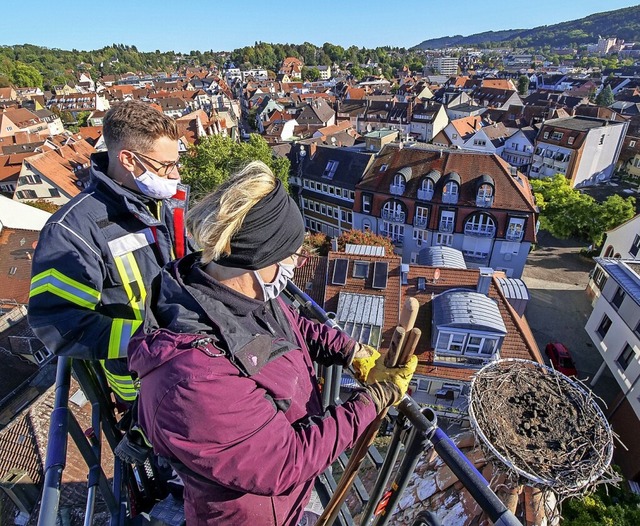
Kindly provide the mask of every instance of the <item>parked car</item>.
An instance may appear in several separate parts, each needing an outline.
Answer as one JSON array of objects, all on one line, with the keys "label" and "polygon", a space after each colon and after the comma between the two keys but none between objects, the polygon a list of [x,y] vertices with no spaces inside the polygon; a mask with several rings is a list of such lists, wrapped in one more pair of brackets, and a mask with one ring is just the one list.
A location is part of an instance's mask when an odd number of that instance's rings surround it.
[{"label": "parked car", "polygon": [[555,369],[568,376],[577,376],[577,371],[574,362],[568,349],[562,343],[556,342],[554,343],[548,343],[545,348],[545,352]]}]

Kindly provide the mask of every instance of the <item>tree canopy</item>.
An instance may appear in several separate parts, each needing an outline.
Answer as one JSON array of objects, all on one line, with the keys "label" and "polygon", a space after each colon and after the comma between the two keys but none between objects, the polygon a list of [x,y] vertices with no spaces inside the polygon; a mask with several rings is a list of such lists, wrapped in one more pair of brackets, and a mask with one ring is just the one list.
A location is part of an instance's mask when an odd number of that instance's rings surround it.
[{"label": "tree canopy", "polygon": [[595,100],[596,104],[600,106],[607,107],[615,102],[614,96],[610,85],[608,83],[600,92],[597,96]]},{"label": "tree canopy", "polygon": [[556,174],[553,178],[537,179],[532,179],[531,183],[540,211],[540,227],[557,237],[562,238],[576,237],[597,246],[601,244],[605,232],[632,218],[635,214],[635,197],[623,198],[617,195],[610,196],[604,202],[599,203],[592,197],[571,188],[569,182],[563,174]]},{"label": "tree canopy", "polygon": [[262,137],[256,134],[251,134],[249,141],[239,143],[228,137],[218,136],[207,137],[197,145],[191,148],[190,154],[184,157],[181,172],[182,180],[191,186],[192,198],[196,200],[210,192],[223,182],[233,173],[240,169],[249,162],[255,160],[261,160],[270,167],[276,177],[281,180],[287,189],[290,164],[289,160],[285,158],[275,158],[270,147]]}]

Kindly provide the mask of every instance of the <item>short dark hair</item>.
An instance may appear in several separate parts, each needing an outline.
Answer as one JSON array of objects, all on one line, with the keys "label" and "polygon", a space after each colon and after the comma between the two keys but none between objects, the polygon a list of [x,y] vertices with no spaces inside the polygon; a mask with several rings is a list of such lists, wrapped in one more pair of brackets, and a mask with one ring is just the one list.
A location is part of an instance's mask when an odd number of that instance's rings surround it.
[{"label": "short dark hair", "polygon": [[108,150],[117,149],[127,149],[144,152],[152,149],[155,141],[163,136],[177,141],[179,135],[175,121],[150,105],[140,101],[125,101],[113,106],[105,115],[103,121],[103,135]]}]

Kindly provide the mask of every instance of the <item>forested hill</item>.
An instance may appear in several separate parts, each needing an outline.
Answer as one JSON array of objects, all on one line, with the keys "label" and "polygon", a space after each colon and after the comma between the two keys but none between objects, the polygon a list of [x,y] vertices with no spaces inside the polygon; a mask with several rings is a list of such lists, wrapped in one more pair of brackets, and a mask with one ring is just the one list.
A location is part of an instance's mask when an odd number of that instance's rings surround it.
[{"label": "forested hill", "polygon": [[622,9],[594,14],[581,19],[561,23],[547,26],[541,26],[531,29],[513,29],[501,31],[492,31],[465,36],[459,35],[426,40],[414,47],[421,49],[432,49],[450,46],[454,47],[459,46],[464,47],[482,45],[489,47],[505,46],[541,48],[545,46],[556,47],[574,46],[595,43],[599,36],[620,38],[628,42],[640,42],[640,5]]}]

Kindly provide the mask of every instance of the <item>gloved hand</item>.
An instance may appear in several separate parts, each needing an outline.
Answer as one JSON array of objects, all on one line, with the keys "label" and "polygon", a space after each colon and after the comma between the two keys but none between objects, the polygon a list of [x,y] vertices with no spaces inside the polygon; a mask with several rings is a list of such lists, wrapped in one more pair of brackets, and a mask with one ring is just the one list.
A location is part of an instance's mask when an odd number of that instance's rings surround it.
[{"label": "gloved hand", "polygon": [[369,372],[374,366],[377,360],[381,355],[375,348],[364,344],[356,343],[356,347],[351,364],[355,371],[358,379],[362,382],[366,381]]},{"label": "gloved hand", "polygon": [[400,398],[406,393],[411,379],[416,369],[418,360],[414,354],[405,365],[397,367],[387,368],[384,364],[384,358],[380,358],[368,374],[367,379],[367,384],[373,384],[379,382],[387,381],[397,385],[401,393]]},{"label": "gloved hand", "polygon": [[383,381],[381,382],[377,382],[364,386],[363,389],[370,397],[374,403],[378,414],[388,407],[399,402],[402,397],[402,394],[397,384],[387,381]]}]

